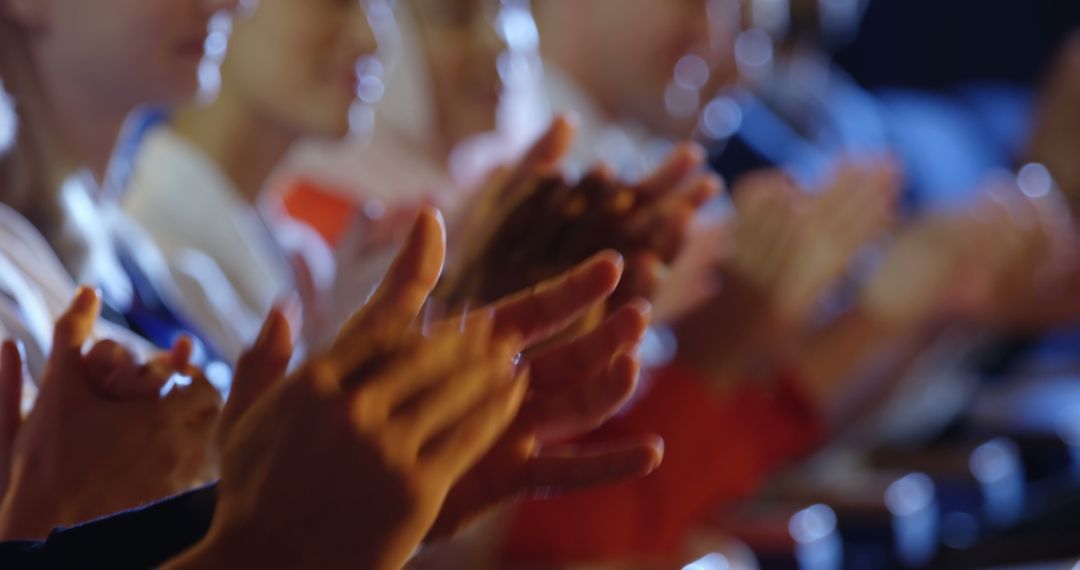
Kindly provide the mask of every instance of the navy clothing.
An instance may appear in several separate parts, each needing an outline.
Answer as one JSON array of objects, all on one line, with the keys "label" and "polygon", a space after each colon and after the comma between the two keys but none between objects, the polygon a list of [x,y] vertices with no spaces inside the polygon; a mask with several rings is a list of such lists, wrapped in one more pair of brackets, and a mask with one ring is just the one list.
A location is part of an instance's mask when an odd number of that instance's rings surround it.
[{"label": "navy clothing", "polygon": [[135,510],[122,513],[70,528],[56,530],[44,541],[0,542],[0,569],[98,568],[121,569],[139,569],[156,567],[179,554],[201,540],[209,530],[216,501],[216,486],[209,486]]}]

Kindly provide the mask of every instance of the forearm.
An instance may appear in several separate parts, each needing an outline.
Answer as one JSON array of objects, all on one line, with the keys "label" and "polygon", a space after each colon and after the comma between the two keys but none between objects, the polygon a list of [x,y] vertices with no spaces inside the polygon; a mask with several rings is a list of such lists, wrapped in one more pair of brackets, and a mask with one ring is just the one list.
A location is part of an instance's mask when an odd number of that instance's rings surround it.
[{"label": "forearm", "polygon": [[0,505],[0,540],[44,540],[54,528],[62,525],[64,516],[54,496],[48,493],[41,493],[20,484],[17,477]]},{"label": "forearm", "polygon": [[872,408],[873,403],[882,399],[903,377],[918,355],[933,343],[944,327],[937,323],[927,323],[917,326],[893,327],[856,308],[810,339],[797,354],[795,361],[804,379],[807,393],[816,404],[832,431],[841,429]]},{"label": "forearm", "polygon": [[742,376],[749,366],[762,359],[770,361],[780,360],[787,353],[792,337],[790,323],[785,323],[774,314],[769,300],[758,291],[734,278],[727,278],[723,289],[706,303],[679,319],[673,326],[677,338],[679,359],[719,384],[728,378]]}]

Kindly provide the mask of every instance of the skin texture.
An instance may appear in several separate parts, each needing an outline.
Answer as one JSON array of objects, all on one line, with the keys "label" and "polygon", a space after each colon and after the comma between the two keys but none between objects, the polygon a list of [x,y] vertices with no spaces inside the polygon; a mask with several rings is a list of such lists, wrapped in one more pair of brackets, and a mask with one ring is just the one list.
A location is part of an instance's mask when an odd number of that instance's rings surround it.
[{"label": "skin texture", "polygon": [[[33,410],[24,421],[17,421],[22,369],[18,349],[11,343],[4,345],[0,373],[4,387],[3,415],[8,423],[2,451],[10,473],[10,487],[0,508],[0,535],[5,539],[43,538],[56,526],[76,524],[187,490],[216,477],[217,461],[212,438],[221,403],[217,391],[186,363],[191,351],[190,341],[181,341],[170,353],[150,363],[140,363],[115,342],[101,341],[84,353],[83,347],[99,311],[99,300],[92,290],[83,288],[65,314],[57,322],[51,354]],[[186,386],[170,384],[175,373],[194,376]]]},{"label": "skin texture", "polygon": [[[225,458],[218,509],[210,535],[170,567],[225,567],[237,563],[303,564],[310,567],[399,568],[424,537],[432,539],[451,533],[506,498],[543,486],[570,488],[645,474],[660,462],[656,441],[637,441],[602,449],[547,452],[541,444],[554,436],[572,435],[603,422],[628,398],[636,379],[636,361],[629,355],[644,326],[643,308],[627,309],[595,333],[538,356],[517,361],[512,355],[556,334],[615,288],[621,268],[617,256],[605,253],[564,276],[453,321],[436,323],[424,337],[412,326],[441,271],[445,245],[441,219],[426,209],[417,221],[407,243],[371,302],[353,316],[329,349],[284,378],[290,349],[284,317],[272,315],[254,348],[241,360],[235,379],[238,396],[224,411]],[[265,536],[294,537],[267,548]],[[589,406],[568,409],[562,398],[586,402]],[[473,358],[480,368],[458,365]]]},{"label": "skin texture", "polygon": [[227,55],[222,65],[222,91],[217,105],[230,105],[249,115],[276,125],[278,129],[301,135],[342,136],[348,131],[348,108],[356,98],[357,75],[354,66],[361,57],[374,54],[377,48],[375,36],[360,2],[333,0],[316,0],[305,2],[286,0],[261,0],[251,13],[237,18],[231,37]]},{"label": "skin texture", "polygon": [[438,146],[448,151],[456,143],[470,136],[492,131],[496,126],[496,117],[503,86],[497,68],[498,58],[508,47],[492,25],[499,12],[499,3],[495,0],[463,0],[456,2],[445,2],[438,0],[407,0],[407,4],[414,17],[421,49],[430,81],[438,132],[440,139]]},{"label": "skin texture", "polygon": [[650,298],[658,289],[662,271],[680,252],[694,212],[722,189],[718,178],[699,169],[705,157],[701,149],[689,143],[676,148],[665,163],[643,181],[633,186],[620,182],[602,167],[572,185],[559,175],[559,166],[569,149],[574,133],[571,123],[560,117],[516,166],[494,172],[473,203],[463,227],[468,228],[460,244],[460,260],[440,287],[438,296],[453,305],[476,301],[487,302],[532,283],[559,273],[606,248],[618,250],[627,258],[627,277],[608,305],[612,311],[634,297]]},{"label": "skin texture", "polygon": [[[782,172],[771,170],[752,173],[739,180],[734,191],[737,213],[731,223],[729,253],[712,268],[722,286],[695,311],[689,311],[675,322],[681,357],[718,380],[745,375],[745,367],[791,357],[824,295],[839,283],[859,250],[886,234],[890,227],[898,183],[895,170],[887,160],[860,163],[842,163],[831,181],[815,194],[799,188]],[[718,318],[732,325],[727,334],[714,330]]]},{"label": "skin texture", "polygon": [[[197,69],[209,19],[216,11],[232,9],[236,0],[196,0],[168,1],[111,0],[93,5],[73,0],[7,0],[1,5],[3,34],[0,64],[6,85],[20,103],[20,134],[16,151],[46,161],[45,169],[89,167],[101,180],[107,167],[111,149],[127,114],[136,106],[150,102],[164,103],[189,97],[197,87]],[[63,125],[65,135],[58,137],[49,133]],[[108,18],[98,17],[103,13],[112,15]]]}]

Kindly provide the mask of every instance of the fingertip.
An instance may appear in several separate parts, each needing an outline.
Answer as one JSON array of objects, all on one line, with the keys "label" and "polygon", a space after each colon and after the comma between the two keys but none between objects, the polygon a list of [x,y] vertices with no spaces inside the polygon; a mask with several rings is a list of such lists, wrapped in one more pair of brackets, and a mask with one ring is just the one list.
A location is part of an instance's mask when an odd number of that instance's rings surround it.
[{"label": "fingertip", "polygon": [[640,316],[642,320],[642,325],[647,327],[651,319],[652,313],[652,304],[646,299],[642,297],[635,297],[626,305],[631,309],[637,312]]},{"label": "fingertip", "polygon": [[9,339],[3,342],[2,348],[0,348],[0,368],[6,369],[17,368],[21,369],[22,365],[22,352],[19,342]]},{"label": "fingertip", "polygon": [[82,312],[91,309],[96,303],[99,297],[96,289],[85,285],[82,285],[77,288],[75,296],[71,305],[72,309]]},{"label": "fingertip", "polygon": [[538,154],[537,158],[541,166],[545,166],[559,159],[568,152],[573,140],[579,120],[575,113],[564,113],[555,117],[549,129],[538,142],[535,148]]},{"label": "fingertip", "polygon": [[173,362],[176,368],[183,368],[189,363],[194,351],[194,342],[191,336],[187,334],[181,334],[174,342],[171,350],[173,358]]},{"label": "fingertip", "polygon": [[193,348],[194,342],[190,334],[185,333],[181,333],[175,340],[173,344],[173,350],[189,350]]},{"label": "fingertip", "polygon": [[[86,286],[80,286],[67,310],[57,320],[53,329],[53,338],[54,354],[70,349],[80,348],[90,334],[99,309],[99,298],[96,290]],[[62,349],[58,352],[56,348]]]},{"label": "fingertip", "polygon": [[660,435],[651,435],[646,437],[646,445],[652,449],[653,453],[653,466],[650,471],[654,469],[660,465],[665,455],[665,440]]},{"label": "fingertip", "polygon": [[[303,315],[303,301],[297,291],[288,291],[271,306],[271,312],[276,311],[281,314],[287,323],[296,322],[300,322]],[[270,320],[270,314],[268,313],[266,320]],[[264,321],[263,328],[268,323]],[[260,328],[260,337],[263,331]]]},{"label": "fingertip", "polygon": [[696,142],[690,141],[686,141],[680,144],[680,149],[685,155],[687,162],[696,165],[703,163],[706,158],[706,151],[702,145]]},{"label": "fingertip", "polygon": [[549,133],[560,133],[565,134],[566,131],[573,131],[577,129],[581,122],[580,116],[576,111],[568,110],[558,114],[554,119]]},{"label": "fingertip", "polygon": [[441,210],[432,205],[428,204],[423,206],[419,209],[414,226],[414,232],[421,235],[438,234],[445,235],[445,220]]},{"label": "fingertip", "polygon": [[622,333],[627,335],[636,342],[640,342],[644,335],[651,321],[652,305],[642,297],[635,297],[621,307],[612,319],[612,324]]},{"label": "fingertip", "polygon": [[617,251],[609,249],[600,252],[593,256],[586,264],[590,271],[596,272],[597,275],[602,275],[606,281],[611,283],[613,288],[621,278],[625,268],[625,261],[621,253]]},{"label": "fingertip", "polygon": [[699,180],[694,191],[691,195],[691,200],[696,207],[700,207],[710,200],[720,195],[724,189],[724,185],[722,179],[714,174],[710,173],[702,176]]},{"label": "fingertip", "polygon": [[268,348],[271,343],[279,334],[279,329],[283,326],[287,326],[287,320],[282,310],[276,306],[271,309],[266,318],[256,340],[253,345],[253,348]]},{"label": "fingertip", "polygon": [[10,356],[17,355],[18,347],[14,339],[7,339],[3,341],[0,354],[4,356]]},{"label": "fingertip", "polygon": [[607,162],[602,161],[595,164],[588,172],[584,178],[594,178],[602,182],[609,183],[617,179],[617,175],[613,167]]}]

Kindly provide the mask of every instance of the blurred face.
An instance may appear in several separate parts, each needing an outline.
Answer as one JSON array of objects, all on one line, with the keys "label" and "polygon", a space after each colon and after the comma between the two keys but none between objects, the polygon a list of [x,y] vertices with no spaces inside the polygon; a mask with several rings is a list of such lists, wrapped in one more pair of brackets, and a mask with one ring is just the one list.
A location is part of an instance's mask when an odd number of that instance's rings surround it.
[{"label": "blurred face", "polygon": [[[702,51],[709,45],[710,31],[708,8],[709,0],[588,0],[575,3],[575,9],[566,12],[580,17],[580,22],[567,26],[587,37],[578,39],[592,49],[582,55],[589,63],[591,74],[600,79],[596,83],[606,90],[605,97],[610,101],[616,101],[621,111],[655,126],[664,122],[664,93],[679,59],[692,51]],[[550,29],[545,34],[559,34],[560,30]]]},{"label": "blurred face", "polygon": [[170,101],[190,97],[197,89],[197,70],[202,57],[209,19],[216,11],[232,8],[234,1],[216,0],[40,0],[38,14],[24,17],[34,52],[39,59],[42,77],[55,89],[63,89],[129,108],[145,103]]},{"label": "blurred face", "polygon": [[408,0],[416,21],[422,49],[428,68],[440,129],[449,143],[458,142],[469,136],[495,129],[498,108],[503,86],[497,68],[499,56],[506,50],[506,45],[493,26],[501,5],[498,0]]},{"label": "blurred face", "polygon": [[254,11],[234,24],[227,55],[222,67],[222,95],[238,95],[259,114],[300,136],[341,136],[348,132],[350,108],[357,96],[358,73],[357,64],[360,59],[376,52],[377,42],[360,0],[261,0]]}]

